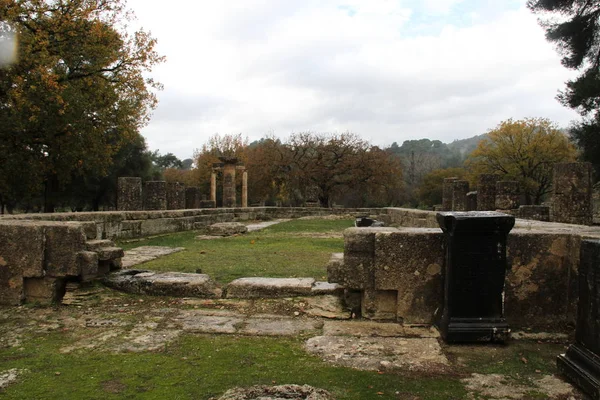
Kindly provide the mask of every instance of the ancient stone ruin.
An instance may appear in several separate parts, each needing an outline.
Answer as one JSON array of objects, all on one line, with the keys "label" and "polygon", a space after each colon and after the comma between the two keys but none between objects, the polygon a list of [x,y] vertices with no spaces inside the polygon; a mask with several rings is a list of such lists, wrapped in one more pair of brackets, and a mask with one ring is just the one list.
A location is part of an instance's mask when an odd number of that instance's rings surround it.
[{"label": "ancient stone ruin", "polygon": [[236,183],[236,170],[242,170],[242,180],[241,207],[248,207],[247,186],[247,171],[243,165],[239,164],[237,158],[225,157],[219,157],[221,163],[217,163],[213,164],[213,169],[211,175],[211,192],[210,196],[212,201],[216,203],[216,176],[218,171],[222,171],[223,175],[223,202],[222,200],[223,207],[228,208],[236,207],[237,198]]},{"label": "ancient stone ruin", "polygon": [[117,185],[117,210],[122,211],[134,211],[141,210],[143,206],[142,195],[142,179],[138,177],[119,177]]},{"label": "ancient stone ruin", "polygon": [[591,225],[593,221],[592,188],[592,168],[590,163],[558,163],[554,165],[553,196],[553,220],[557,222],[586,225]]}]

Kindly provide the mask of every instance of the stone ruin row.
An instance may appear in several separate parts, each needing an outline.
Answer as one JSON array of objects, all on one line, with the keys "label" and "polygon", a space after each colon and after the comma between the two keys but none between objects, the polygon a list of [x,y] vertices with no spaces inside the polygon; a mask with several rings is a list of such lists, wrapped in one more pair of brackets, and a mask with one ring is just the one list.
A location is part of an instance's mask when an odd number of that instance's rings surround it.
[{"label": "stone ruin row", "polygon": [[138,177],[118,177],[117,202],[117,211],[165,210],[189,209],[208,208],[215,208],[215,202],[210,200],[203,200],[200,188],[196,187],[187,187],[182,183],[177,182],[155,181],[148,181],[142,184],[142,179]]},{"label": "stone ruin row", "polygon": [[554,167],[552,201],[551,206],[535,205],[520,205],[520,192],[519,183],[515,181],[502,181],[498,175],[492,174],[480,174],[477,179],[477,191],[469,191],[469,182],[455,177],[445,178],[443,184],[443,196],[441,211],[503,211],[519,218],[584,225],[589,225],[593,224],[592,181],[592,168],[590,163],[556,163]]},{"label": "stone ruin row", "polygon": [[111,240],[93,240],[96,236],[96,223],[37,221],[7,221],[0,221],[0,304],[9,305],[20,305],[24,300],[46,304],[59,301],[67,291],[69,282],[86,282],[105,275],[113,270],[120,269],[123,250],[115,246]]}]

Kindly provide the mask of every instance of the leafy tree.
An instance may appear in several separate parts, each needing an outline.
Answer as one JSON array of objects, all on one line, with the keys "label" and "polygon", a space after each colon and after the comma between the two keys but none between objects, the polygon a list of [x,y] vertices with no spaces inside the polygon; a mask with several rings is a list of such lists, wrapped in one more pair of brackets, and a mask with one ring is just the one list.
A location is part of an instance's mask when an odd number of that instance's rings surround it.
[{"label": "leafy tree", "polygon": [[[163,59],[154,50],[155,40],[143,30],[130,35],[125,28],[126,16],[122,0],[35,0],[0,0],[0,37],[16,34],[19,38],[18,61],[0,70],[0,149],[0,187],[4,197],[14,199],[25,193],[32,193],[43,189],[45,193],[45,211],[53,211],[59,192],[76,177],[106,177],[114,157],[123,146],[135,140],[140,128],[148,121],[150,111],[156,104],[156,98],[151,89],[159,89],[160,85],[143,75]],[[20,174],[28,178],[21,182],[12,178]]]},{"label": "leafy tree", "polygon": [[437,169],[430,172],[426,175],[424,177],[421,184],[418,189],[418,197],[420,205],[431,207],[442,203],[443,187],[443,182],[445,178],[456,177],[460,179],[464,179],[467,173],[466,168],[456,168]]},{"label": "leafy tree", "polygon": [[[581,149],[583,158],[594,165],[596,172],[600,173],[600,17],[600,2],[588,0],[528,0],[528,6],[533,12],[540,13],[545,17],[541,21],[546,30],[546,36],[549,41],[557,44],[559,52],[563,55],[562,61],[563,65],[569,68],[581,71],[579,77],[566,83],[566,89],[559,93],[558,99],[565,105],[577,110],[582,116],[582,120],[574,124],[571,128],[572,137]],[[555,19],[550,19],[547,15],[552,15]]]},{"label": "leafy tree", "polygon": [[469,157],[467,164],[474,174],[487,173],[496,173],[508,179],[519,181],[527,204],[539,204],[543,198],[550,190],[552,182],[553,164],[559,162],[573,161],[576,157],[576,150],[565,135],[549,120],[542,118],[531,118],[517,121],[510,119],[501,123],[494,129],[489,132],[487,139],[480,142],[477,148]]}]

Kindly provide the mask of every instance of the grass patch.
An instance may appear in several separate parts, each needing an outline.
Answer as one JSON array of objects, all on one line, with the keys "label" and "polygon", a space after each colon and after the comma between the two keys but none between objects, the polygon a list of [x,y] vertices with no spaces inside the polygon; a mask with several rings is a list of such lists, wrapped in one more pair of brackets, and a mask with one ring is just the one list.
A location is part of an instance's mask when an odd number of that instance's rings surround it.
[{"label": "grass patch", "polygon": [[464,398],[465,392],[460,383],[448,377],[428,377],[420,379],[394,374],[382,374],[332,366],[304,352],[301,341],[294,339],[221,336],[200,336],[186,335],[159,353],[137,353],[109,354],[94,350],[60,355],[57,350],[66,342],[64,334],[54,333],[31,341],[27,351],[0,349],[0,360],[4,368],[26,368],[30,372],[0,394],[3,399],[55,399],[60,398],[111,399],[205,399],[216,398],[231,387],[261,384],[307,384],[329,390],[338,400],[391,399],[404,398],[398,394],[418,395],[420,399],[437,399]]},{"label": "grass patch", "polygon": [[241,277],[263,276],[268,277],[312,277],[318,280],[326,280],[326,265],[332,253],[343,252],[343,240],[340,235],[344,229],[353,226],[354,220],[301,219],[281,223],[259,231],[238,236],[211,240],[201,240],[195,239],[199,232],[185,232],[153,238],[132,243],[119,243],[125,250],[143,245],[183,247],[187,250],[143,264],[141,268],[163,271],[195,272],[199,269],[220,283],[224,284]]}]

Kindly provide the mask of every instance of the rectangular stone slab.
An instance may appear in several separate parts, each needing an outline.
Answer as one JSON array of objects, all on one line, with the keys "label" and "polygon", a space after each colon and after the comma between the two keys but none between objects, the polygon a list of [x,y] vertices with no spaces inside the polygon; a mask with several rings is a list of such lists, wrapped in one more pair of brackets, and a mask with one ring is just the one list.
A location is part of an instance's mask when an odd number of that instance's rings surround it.
[{"label": "rectangular stone slab", "polygon": [[314,278],[269,278],[257,277],[255,278],[240,278],[233,281],[226,288],[226,298],[264,298],[281,297],[302,296],[311,294],[312,287],[315,282]]}]

